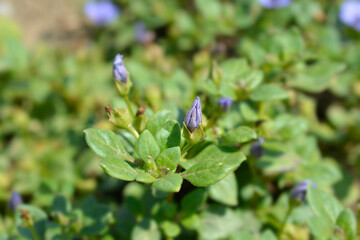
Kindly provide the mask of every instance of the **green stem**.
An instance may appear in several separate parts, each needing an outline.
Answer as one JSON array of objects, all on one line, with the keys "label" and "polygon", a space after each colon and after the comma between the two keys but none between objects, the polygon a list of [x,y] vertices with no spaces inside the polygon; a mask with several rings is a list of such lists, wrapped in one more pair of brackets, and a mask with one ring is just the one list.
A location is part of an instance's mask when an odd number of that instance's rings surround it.
[{"label": "green stem", "polygon": [[185,154],[186,153],[195,145],[188,143],[183,147],[183,148],[181,152],[181,153],[182,158]]},{"label": "green stem", "polygon": [[287,221],[294,207],[294,205],[291,201],[290,204],[290,205],[283,221],[280,227],[278,234],[278,239],[280,240],[283,233],[283,231],[285,227]]},{"label": "green stem", "polygon": [[250,170],[255,179],[256,180],[260,181],[260,179],[259,174],[258,176],[254,163],[255,158],[254,160],[254,158],[250,158],[248,162]]},{"label": "green stem", "polygon": [[137,138],[139,138],[139,134],[133,126],[134,125],[130,124],[128,126],[128,130]]},{"label": "green stem", "polygon": [[124,99],[126,103],[133,118],[135,118],[135,115],[133,111],[127,94],[126,96],[125,94]]},{"label": "green stem", "polygon": [[34,229],[33,225],[30,225],[29,228],[33,237],[34,240],[38,240],[39,239]]}]

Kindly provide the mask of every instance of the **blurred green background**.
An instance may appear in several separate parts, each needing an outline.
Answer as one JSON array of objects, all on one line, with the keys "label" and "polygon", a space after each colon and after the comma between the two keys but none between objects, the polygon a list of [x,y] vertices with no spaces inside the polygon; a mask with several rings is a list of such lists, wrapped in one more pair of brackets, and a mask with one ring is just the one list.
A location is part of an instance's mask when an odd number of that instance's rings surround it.
[{"label": "blurred green background", "polygon": [[[346,206],[356,210],[359,198],[360,138],[360,33],[342,24],[337,16],[341,1],[316,0],[295,0],[287,7],[274,10],[265,9],[255,0],[198,0],[194,1],[156,0],[113,0],[120,10],[119,18],[105,26],[95,26],[83,13],[83,1],[51,0],[1,0],[0,6],[0,210],[3,230],[12,225],[7,217],[8,209],[7,202],[13,190],[20,191],[24,202],[46,209],[51,205],[56,195],[61,194],[76,203],[91,194],[104,203],[118,204],[123,203],[122,190],[125,183],[106,176],[98,165],[99,160],[86,145],[82,131],[89,127],[111,129],[103,107],[107,105],[124,106],[123,100],[117,96],[112,79],[112,62],[114,55],[121,52],[134,85],[130,98],[136,106],[147,105],[149,113],[164,109],[172,110],[180,120],[196,95],[231,97],[237,101],[231,112],[219,120],[219,127],[226,130],[245,123],[256,128],[260,120],[265,121],[258,129],[262,136],[271,140],[266,148],[282,152],[281,157],[267,156],[257,167],[265,175],[274,192],[265,192],[263,186],[257,188],[250,178],[239,180],[239,198],[243,209],[251,209],[253,205],[248,202],[257,190],[260,196],[279,196],[280,190],[307,178],[314,180],[318,186],[327,188]],[[237,96],[228,88],[217,94],[207,83],[213,59],[220,63],[230,58],[243,59],[243,64],[222,66],[223,71],[235,71],[244,78],[261,78],[264,83],[276,84],[286,89],[290,96],[287,102],[265,100],[260,104],[250,101],[247,95]],[[137,39],[137,26],[139,22],[144,24],[148,39],[142,42]],[[284,167],[297,168],[292,171],[284,171]],[[210,114],[211,109],[205,107],[204,114]],[[239,174],[249,174],[246,167]]]}]

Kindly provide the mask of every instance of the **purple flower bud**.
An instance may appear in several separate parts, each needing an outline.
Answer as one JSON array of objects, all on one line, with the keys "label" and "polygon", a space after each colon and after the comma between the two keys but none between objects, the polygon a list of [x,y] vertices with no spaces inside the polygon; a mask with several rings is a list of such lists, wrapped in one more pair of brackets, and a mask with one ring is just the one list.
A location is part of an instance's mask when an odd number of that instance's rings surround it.
[{"label": "purple flower bud", "polygon": [[116,19],[119,15],[119,11],[118,7],[111,2],[109,1],[103,0],[98,2],[92,1],[87,2],[84,6],[84,12],[87,17],[94,25],[99,26],[104,26],[116,20]]},{"label": "purple flower bud", "polygon": [[291,2],[293,0],[259,0],[259,2],[262,6],[266,8],[273,9],[280,8],[288,6]]},{"label": "purple flower bud", "polygon": [[295,186],[292,190],[291,193],[291,198],[296,199],[294,200],[304,201],[306,196],[306,194],[308,187],[310,184],[314,187],[316,188],[317,187],[313,181],[309,180],[305,180]]},{"label": "purple flower bud", "polygon": [[10,199],[9,200],[8,204],[10,209],[12,210],[10,211],[15,211],[18,205],[22,204],[22,200],[21,196],[18,191],[13,191]]},{"label": "purple flower bud", "polygon": [[261,143],[263,143],[265,141],[264,138],[260,137],[259,136],[258,141],[254,142],[251,146],[250,151],[252,155],[256,158],[261,158],[263,156],[264,152],[264,150],[262,146],[261,147]]},{"label": "purple flower bud", "polygon": [[341,7],[339,15],[341,21],[345,24],[353,28],[359,32],[360,32],[360,1],[350,0],[346,1],[341,5]]},{"label": "purple flower bud", "polygon": [[125,84],[126,84],[128,77],[128,73],[125,67],[123,60],[123,56],[119,54],[117,54],[113,62],[113,75],[115,79]]},{"label": "purple flower bud", "polygon": [[233,102],[233,100],[229,98],[220,98],[218,101],[218,103],[221,105],[223,112],[229,111],[228,110]]},{"label": "purple flower bud", "polygon": [[187,127],[190,132],[194,132],[197,128],[202,122],[202,113],[200,99],[201,98],[197,97],[196,98],[191,107],[184,120],[185,123]]}]

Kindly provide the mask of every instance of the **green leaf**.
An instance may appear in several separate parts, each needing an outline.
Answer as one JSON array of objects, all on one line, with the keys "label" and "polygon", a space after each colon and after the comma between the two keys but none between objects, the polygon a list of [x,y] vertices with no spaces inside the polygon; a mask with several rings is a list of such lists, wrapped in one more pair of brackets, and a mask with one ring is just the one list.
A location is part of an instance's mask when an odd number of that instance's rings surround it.
[{"label": "green leaf", "polygon": [[175,223],[170,221],[165,221],[161,223],[161,228],[162,228],[164,232],[167,237],[173,238],[179,235],[181,231],[181,229],[178,224]]},{"label": "green leaf", "polygon": [[83,227],[80,232],[84,235],[89,236],[94,236],[100,233],[105,231],[108,227],[110,223],[110,222],[113,218],[113,213],[112,215],[111,209],[109,205],[97,203],[95,199],[92,197],[88,197],[84,202],[81,208],[83,213],[82,220]]},{"label": "green leaf", "polygon": [[181,174],[184,178],[191,182],[194,185],[200,187],[208,186],[215,183],[220,181],[228,174],[238,168],[242,162],[246,159],[244,155],[240,152],[231,152],[222,150],[218,148],[214,145],[210,145],[201,152],[192,160],[196,163]]},{"label": "green leaf", "polygon": [[321,61],[309,67],[302,73],[296,75],[295,78],[289,81],[289,85],[293,87],[299,88],[299,89],[311,92],[319,92],[324,90],[329,87],[332,79],[346,68],[346,64],[339,62]]},{"label": "green leaf", "polygon": [[156,180],[153,184],[152,186],[156,189],[163,192],[177,192],[180,190],[183,179],[182,178],[179,174],[170,174]]},{"label": "green leaf", "polygon": [[154,220],[146,219],[146,218],[142,220],[142,221],[135,225],[131,235],[131,240],[160,240],[161,238],[161,234],[155,221]]},{"label": "green leaf", "polygon": [[17,228],[20,234],[23,236],[28,239],[34,239],[31,232],[28,227],[23,227],[23,223],[24,221],[20,209],[28,212],[33,220],[34,224],[34,229],[39,239],[40,240],[46,239],[45,238],[45,236],[47,224],[47,216],[45,212],[41,209],[33,206],[27,205],[19,205],[16,210],[15,217]]},{"label": "green leaf", "polygon": [[198,188],[194,190],[193,190],[189,193],[185,195],[186,196],[182,198],[181,203],[181,210],[187,213],[193,213],[197,211],[203,204],[205,204],[207,197],[207,192],[205,188]]},{"label": "green leaf", "polygon": [[101,161],[100,165],[104,170],[107,174],[115,178],[127,181],[131,181],[135,180],[139,173],[137,172],[125,161],[115,157],[111,158],[105,158],[105,159]]},{"label": "green leaf", "polygon": [[224,137],[225,141],[229,142],[230,143],[243,143],[257,138],[257,135],[255,131],[249,127],[245,126],[242,126],[235,129],[231,130],[226,133]]},{"label": "green leaf", "polygon": [[160,130],[159,129],[156,133],[155,138],[159,146],[161,151],[162,151],[167,148],[175,147],[180,145],[181,137],[181,129],[179,123],[175,120],[167,120]]},{"label": "green leaf", "polygon": [[214,200],[229,206],[236,206],[238,203],[238,187],[236,178],[234,173],[230,173],[223,179],[217,183],[210,186],[209,189],[209,196]]},{"label": "green leaf", "polygon": [[277,240],[277,236],[270,230],[268,229],[264,231],[261,236],[261,240]]},{"label": "green leaf", "polygon": [[109,130],[91,128],[84,130],[85,136],[86,141],[90,148],[99,156],[103,158],[112,158],[117,157],[115,158],[125,159],[129,158],[121,142],[119,137],[113,132]]},{"label": "green leaf", "polygon": [[167,111],[160,111],[162,112],[157,112],[157,113],[150,117],[146,125],[146,129],[150,131],[154,137],[155,135],[156,137],[157,132],[162,128],[169,119],[173,119],[173,115],[171,112]]},{"label": "green leaf", "polygon": [[288,98],[288,94],[286,91],[279,87],[274,85],[267,84],[263,84],[254,90],[250,95],[250,99],[254,101],[268,101],[273,100],[284,99]]},{"label": "green leaf", "polygon": [[150,156],[154,161],[160,152],[160,149],[155,140],[152,134],[148,130],[144,130],[140,135],[135,144],[135,149],[137,153],[144,161],[148,161],[149,157]]},{"label": "green leaf", "polygon": [[239,212],[236,212],[229,208],[226,208],[222,206],[211,206],[201,213],[200,220],[200,227],[199,229],[200,239],[228,239],[228,237],[237,231],[243,226],[243,219]]},{"label": "green leaf", "polygon": [[70,212],[71,210],[71,205],[69,201],[63,196],[61,195],[57,195],[54,200],[51,207],[51,214],[55,214],[56,212],[60,212],[64,214],[66,214]]},{"label": "green leaf", "polygon": [[349,239],[350,239],[356,235],[356,232],[357,222],[353,212],[352,213],[351,209],[346,209],[342,211],[338,217],[336,223],[339,227],[343,229],[346,234],[348,240]]},{"label": "green leaf", "polygon": [[327,219],[328,220],[332,223],[335,223],[338,216],[343,209],[342,205],[331,195],[318,189],[313,187],[309,187],[308,189],[307,198],[310,205],[310,206],[315,214],[315,215],[320,216]]},{"label": "green leaf", "polygon": [[327,218],[319,216],[312,216],[308,221],[308,225],[312,234],[317,238],[315,239],[329,239],[333,234],[333,230],[334,226]]},{"label": "green leaf", "polygon": [[170,148],[166,149],[160,153],[156,160],[158,168],[168,168],[173,172],[175,171],[180,160],[181,154],[181,152],[180,147],[172,147],[174,148]]},{"label": "green leaf", "polygon": [[136,181],[146,183],[151,183],[155,181],[156,180],[155,177],[154,177],[148,173],[143,172],[141,173],[136,177]]}]

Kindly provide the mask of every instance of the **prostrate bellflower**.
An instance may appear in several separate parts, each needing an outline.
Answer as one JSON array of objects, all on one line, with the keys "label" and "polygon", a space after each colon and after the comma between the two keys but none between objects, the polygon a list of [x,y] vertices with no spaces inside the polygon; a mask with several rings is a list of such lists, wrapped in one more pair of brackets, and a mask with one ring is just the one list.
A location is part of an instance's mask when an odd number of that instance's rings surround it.
[{"label": "prostrate bellflower", "polygon": [[228,111],[230,107],[233,102],[233,100],[229,98],[220,98],[218,101],[218,102],[222,108],[223,112],[224,112]]},{"label": "prostrate bellflower", "polygon": [[339,15],[340,20],[346,25],[353,28],[357,31],[360,32],[360,1],[352,0],[347,0],[349,1],[345,1],[341,6],[341,7]]},{"label": "prostrate bellflower", "polygon": [[126,84],[128,77],[128,73],[125,67],[125,65],[123,61],[123,55],[117,54],[113,62],[113,75],[115,79],[116,80],[121,82],[125,84]]},{"label": "prostrate bellflower", "polygon": [[11,211],[15,211],[18,205],[22,204],[22,200],[21,196],[18,191],[13,191],[9,201],[8,204]]},{"label": "prostrate bellflower", "polygon": [[94,25],[99,26],[104,26],[109,24],[116,20],[119,15],[120,12],[117,6],[111,2],[106,0],[103,0],[98,2],[92,1],[87,2],[84,6],[84,12],[87,17]]},{"label": "prostrate bellflower", "polygon": [[259,3],[264,7],[270,9],[275,9],[284,7],[288,6],[291,2],[293,0],[259,0]]},{"label": "prostrate bellflower", "polygon": [[184,122],[186,126],[190,132],[194,132],[202,122],[202,113],[200,99],[201,98],[197,97],[196,98],[191,107],[184,120]]},{"label": "prostrate bellflower", "polygon": [[295,186],[292,190],[291,193],[291,198],[296,199],[294,200],[304,201],[306,196],[307,188],[308,190],[309,185],[311,185],[316,188],[317,187],[313,181],[309,180],[305,180]]}]

